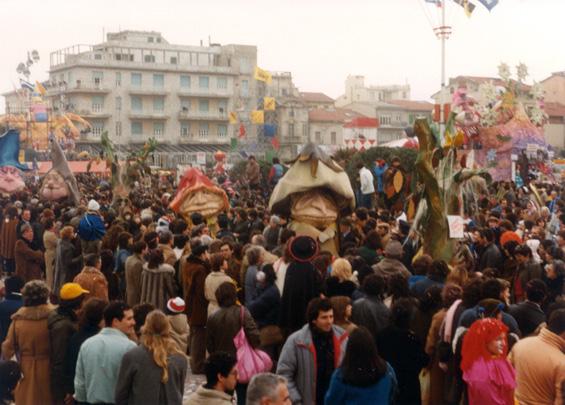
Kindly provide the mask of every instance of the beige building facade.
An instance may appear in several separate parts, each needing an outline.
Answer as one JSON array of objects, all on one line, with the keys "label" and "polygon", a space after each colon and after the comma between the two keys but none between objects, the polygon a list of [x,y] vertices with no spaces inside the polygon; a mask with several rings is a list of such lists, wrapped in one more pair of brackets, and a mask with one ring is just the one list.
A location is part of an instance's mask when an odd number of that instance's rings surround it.
[{"label": "beige building facade", "polygon": [[345,87],[345,93],[336,99],[335,104],[336,107],[344,108],[351,103],[370,103],[387,102],[391,100],[410,100],[410,84],[400,85],[365,86],[365,77],[360,75],[350,75],[346,78]]}]

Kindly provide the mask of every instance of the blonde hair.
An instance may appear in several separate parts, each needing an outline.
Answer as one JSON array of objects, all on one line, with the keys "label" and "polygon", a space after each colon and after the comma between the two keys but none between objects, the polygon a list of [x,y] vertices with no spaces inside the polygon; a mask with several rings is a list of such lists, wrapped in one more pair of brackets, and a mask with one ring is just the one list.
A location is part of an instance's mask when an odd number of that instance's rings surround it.
[{"label": "blonde hair", "polygon": [[60,237],[63,239],[70,240],[72,237],[75,231],[74,227],[72,226],[64,226],[60,231]]},{"label": "blonde hair", "polygon": [[142,331],[141,342],[153,355],[153,359],[158,366],[162,368],[162,374],[161,383],[167,383],[168,379],[168,356],[174,354],[180,354],[184,355],[180,350],[170,335],[171,328],[169,320],[165,314],[159,310],[154,310],[147,315]]},{"label": "blonde hair", "polygon": [[349,261],[343,258],[337,258],[332,264],[331,276],[337,277],[341,281],[351,280],[353,275],[352,272],[352,267]]}]

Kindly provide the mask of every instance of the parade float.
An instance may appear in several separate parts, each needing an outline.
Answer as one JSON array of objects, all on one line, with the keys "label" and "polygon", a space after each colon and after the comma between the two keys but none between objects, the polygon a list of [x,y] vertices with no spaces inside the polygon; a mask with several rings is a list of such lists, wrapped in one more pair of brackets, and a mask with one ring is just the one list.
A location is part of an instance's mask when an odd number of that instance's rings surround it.
[{"label": "parade float", "polygon": [[51,155],[52,165],[51,169],[47,172],[42,180],[39,194],[41,198],[50,201],[55,201],[70,198],[77,206],[80,202],[80,193],[76,179],[70,168],[64,153],[58,141],[54,137],[51,140]]},{"label": "parade float", "polygon": [[[422,235],[422,251],[437,259],[443,259],[449,262],[456,262],[458,258],[458,240],[463,236],[463,218],[478,211],[478,198],[488,193],[486,180],[527,182],[529,163],[527,155],[547,156],[547,149],[542,128],[546,118],[543,108],[543,93],[537,84],[531,87],[523,85],[523,80],[527,75],[527,68],[522,65],[518,66],[518,80],[511,80],[507,65],[498,67],[503,86],[487,83],[480,86],[480,101],[467,94],[467,90],[463,83],[454,93],[450,115],[443,135],[437,127],[430,127],[426,119],[418,119],[409,135],[418,137],[419,151],[416,163],[419,185],[407,204],[418,202],[412,227]],[[537,161],[541,171],[550,174],[550,170],[543,169],[545,163]],[[535,187],[531,186],[532,195],[537,196]],[[530,89],[529,94],[524,94],[524,89]]]},{"label": "parade float", "polygon": [[25,188],[25,183],[23,179],[22,171],[28,170],[27,166],[19,161],[20,142],[19,133],[16,129],[9,129],[0,135],[0,194],[12,194]]},{"label": "parade float", "polygon": [[216,227],[218,213],[227,212],[230,206],[226,192],[216,185],[197,168],[189,168],[184,174],[179,183],[177,193],[174,198],[169,207],[174,211],[182,216],[189,223],[191,223],[191,215],[194,213],[200,213],[205,219],[213,234]]},{"label": "parade float", "polygon": [[275,186],[269,202],[269,211],[289,219],[289,228],[293,230],[298,234],[310,236],[320,242],[320,250],[325,250],[337,255],[340,249],[338,224],[340,217],[350,214],[355,207],[355,199],[350,180],[346,172],[318,146],[311,143],[305,146],[300,153],[293,161],[289,162],[290,168]]}]

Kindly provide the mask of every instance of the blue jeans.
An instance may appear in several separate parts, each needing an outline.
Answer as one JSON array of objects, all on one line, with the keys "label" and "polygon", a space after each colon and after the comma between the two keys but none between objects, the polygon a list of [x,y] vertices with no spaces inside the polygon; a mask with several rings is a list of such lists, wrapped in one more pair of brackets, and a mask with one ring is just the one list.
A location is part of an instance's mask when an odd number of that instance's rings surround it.
[{"label": "blue jeans", "polygon": [[372,207],[372,193],[368,194],[366,194],[360,193],[360,200],[358,205],[361,207],[366,207],[364,208],[371,209]]}]

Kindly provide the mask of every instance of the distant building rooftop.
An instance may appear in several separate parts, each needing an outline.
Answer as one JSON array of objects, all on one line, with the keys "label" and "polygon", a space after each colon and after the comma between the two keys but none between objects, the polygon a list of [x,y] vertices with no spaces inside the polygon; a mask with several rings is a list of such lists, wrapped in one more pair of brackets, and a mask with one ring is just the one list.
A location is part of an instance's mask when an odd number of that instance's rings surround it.
[{"label": "distant building rooftop", "polygon": [[300,96],[304,99],[305,102],[329,103],[334,103],[334,99],[328,96],[323,93],[315,92],[300,92]]}]

